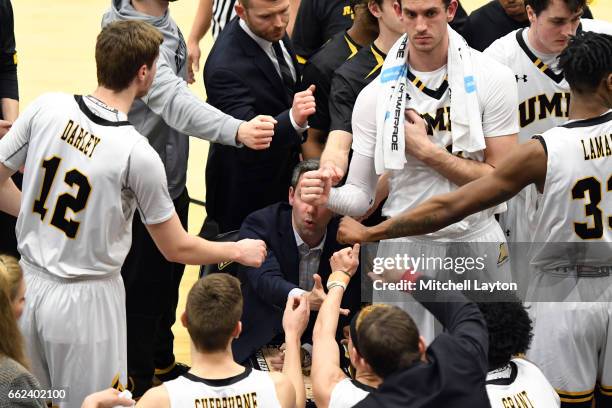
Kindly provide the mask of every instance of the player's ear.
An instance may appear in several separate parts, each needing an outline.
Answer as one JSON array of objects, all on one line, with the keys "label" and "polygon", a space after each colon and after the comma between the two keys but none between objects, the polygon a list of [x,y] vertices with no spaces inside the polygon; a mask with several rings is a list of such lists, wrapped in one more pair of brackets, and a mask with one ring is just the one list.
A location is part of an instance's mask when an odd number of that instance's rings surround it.
[{"label": "player's ear", "polygon": [[237,15],[242,19],[244,20],[245,10],[245,8],[241,1],[236,1],[235,5],[234,6],[236,14]]},{"label": "player's ear", "polygon": [[527,5],[526,8],[527,15],[529,20],[530,24],[533,24],[535,21],[537,16],[536,15],[533,9],[530,5]]},{"label": "player's ear", "polygon": [[418,346],[420,358],[424,361],[426,357],[425,358],[426,352],[426,345],[425,340],[423,336],[419,336],[419,339]]},{"label": "player's ear", "polygon": [[242,322],[240,321],[238,321],[232,333],[232,339],[238,339],[242,331]]},{"label": "player's ear", "polygon": [[447,21],[450,23],[454,19],[458,6],[457,1],[453,0],[452,0],[449,5],[446,11],[447,11]]},{"label": "player's ear", "polygon": [[139,80],[143,81],[145,78],[150,68],[145,64],[144,64],[138,69],[137,74],[137,76]]},{"label": "player's ear", "polygon": [[607,76],[606,80],[606,84],[608,91],[612,92],[612,73],[611,73]]},{"label": "player's ear", "polygon": [[[379,6],[374,0],[370,0],[368,3],[368,7],[371,13],[375,18],[379,18],[381,15],[381,11]],[[395,4],[397,4],[397,0],[395,3],[394,1],[394,7],[395,9]]]},{"label": "player's ear", "polygon": [[187,315],[185,311],[181,314],[181,319],[180,317],[181,322],[184,327],[187,327]]}]

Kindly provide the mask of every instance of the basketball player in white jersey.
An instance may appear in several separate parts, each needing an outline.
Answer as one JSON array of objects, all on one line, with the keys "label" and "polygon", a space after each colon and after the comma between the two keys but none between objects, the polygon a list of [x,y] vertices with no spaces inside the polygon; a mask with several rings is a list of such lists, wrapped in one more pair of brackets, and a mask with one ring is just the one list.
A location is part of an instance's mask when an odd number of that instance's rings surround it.
[{"label": "basketball player in white jersey", "polygon": [[[540,134],[567,121],[570,96],[569,85],[556,65],[558,55],[566,47],[568,39],[579,30],[591,31],[612,34],[612,23],[580,18],[586,5],[587,0],[525,0],[530,26],[510,33],[496,41],[483,52],[489,56],[511,68],[515,76],[519,95],[519,143],[527,142],[533,134]],[[500,215],[500,222],[509,242],[531,242],[530,219],[534,216],[536,193],[529,187],[508,202],[508,210]],[[520,258],[526,259],[527,244],[514,246]],[[520,262],[514,262],[514,268],[518,266]]]},{"label": "basketball player in white jersey", "polygon": [[[373,203],[377,176],[386,170],[390,173],[390,192],[382,211],[384,217],[393,217],[435,195],[455,190],[459,186],[490,173],[511,148],[516,145],[517,121],[517,94],[514,78],[508,68],[470,48],[462,37],[448,26],[457,8],[457,0],[403,0],[394,3],[394,7],[407,33],[398,40],[387,56],[380,76],[363,89],[358,97],[353,112],[353,155],[346,184],[329,192],[329,178],[325,178],[325,169],[305,174],[302,180],[302,197],[305,201],[327,206],[336,213],[361,217]],[[487,253],[486,278],[505,281],[510,279],[509,263],[505,252],[505,236],[493,216],[493,210],[486,210],[435,233],[412,238],[401,238],[380,246],[377,257],[394,257],[399,250],[430,257],[445,258],[454,241],[468,242],[465,252]],[[411,302],[406,309],[416,322],[420,331],[429,343],[433,338],[434,318],[419,304]],[[404,115],[402,105],[426,118],[432,131],[430,135],[420,135],[409,130],[412,125],[406,120],[404,149]],[[395,155],[399,162],[388,163],[386,157]],[[433,276],[441,276],[442,271],[423,272]],[[405,90],[403,99],[397,96],[397,89]]]},{"label": "basketball player in white jersey", "polygon": [[[180,319],[190,334],[192,366],[189,372],[175,379],[147,391],[139,401],[136,407],[157,408],[173,408],[188,407],[211,408],[219,407],[248,408],[292,408],[297,406],[296,394],[300,402],[299,406],[303,408],[305,401],[304,387],[301,377],[299,350],[300,332],[287,333],[287,320],[298,319],[297,326],[304,321],[307,325],[309,314],[308,301],[306,297],[294,298],[289,299],[283,322],[287,337],[286,342],[285,366],[291,360],[300,378],[301,392],[296,393],[292,376],[277,372],[264,372],[240,365],[234,361],[231,349],[231,341],[240,335],[243,301],[239,280],[228,274],[219,273],[209,275],[197,281],[189,293],[185,311]],[[298,301],[299,305],[293,310],[293,301]],[[293,353],[293,359],[287,353]]]},{"label": "basketball player in white jersey", "polygon": [[478,306],[485,319],[489,334],[489,346],[488,353],[489,371],[486,381],[487,392],[492,408],[522,407],[545,408],[557,408],[561,405],[559,396],[541,371],[536,365],[524,358],[533,336],[532,329],[532,322],[526,309],[515,295],[507,295],[495,302],[480,302]]},{"label": "basketball player in white jersey", "polygon": [[[44,389],[65,389],[68,397],[56,403],[61,407],[77,407],[88,394],[113,385],[119,389],[126,383],[126,357],[125,298],[120,269],[130,247],[132,219],[136,209],[160,249],[169,259],[190,264],[214,263],[234,258],[241,263],[259,266],[266,252],[264,242],[213,243],[188,235],[181,226],[168,193],[164,168],[158,155],[127,120],[127,114],[134,99],[146,94],[154,76],[162,37],[152,26],[141,22],[122,22],[109,25],[99,34],[96,45],[98,87],[91,95],[47,94],[36,99],[16,121],[8,134],[0,140],[0,209],[18,217],[16,229],[22,266],[28,288],[26,304],[21,323],[33,372]],[[16,190],[9,177],[25,165],[23,194]]]},{"label": "basketball player in white jersey", "polygon": [[[565,293],[554,293],[544,300],[563,300],[559,303],[535,302],[531,311],[535,323],[534,338],[528,357],[539,366],[560,395],[563,406],[591,405],[594,398],[605,407],[612,404],[612,305],[610,274],[612,267],[612,97],[612,35],[581,32],[560,55],[559,64],[570,87],[572,101],[569,111],[569,122],[546,132],[513,150],[492,174],[464,186],[456,191],[432,198],[416,208],[368,229],[346,216],[339,226],[339,240],[347,242],[358,242],[400,236],[422,234],[438,230],[469,215],[509,199],[532,183],[542,195],[535,216],[535,233],[530,250],[530,261],[535,275],[530,287],[536,296],[548,288],[561,288]],[[416,118],[421,132],[425,133],[423,121]]]},{"label": "basketball player in white jersey", "polygon": [[315,401],[318,408],[348,408],[353,406],[364,398],[382,382],[382,378],[374,372],[372,368],[359,353],[356,342],[352,340],[355,336],[358,324],[374,307],[387,306],[383,304],[364,308],[352,320],[348,343],[348,351],[351,364],[354,369],[354,378],[348,377],[340,366],[340,357],[338,345],[336,341],[336,333],[342,298],[348,283],[354,275],[359,263],[359,243],[352,248],[346,248],[335,253],[330,260],[332,274],[327,282],[328,293],[319,310],[313,332],[313,349],[311,377]]}]

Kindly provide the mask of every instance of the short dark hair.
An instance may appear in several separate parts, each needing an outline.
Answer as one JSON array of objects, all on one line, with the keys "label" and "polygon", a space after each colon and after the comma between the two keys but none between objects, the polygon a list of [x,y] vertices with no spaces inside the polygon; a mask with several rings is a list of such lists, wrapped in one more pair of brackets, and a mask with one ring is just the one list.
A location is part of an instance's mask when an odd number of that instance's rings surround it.
[{"label": "short dark hair", "polygon": [[186,307],[186,323],[187,329],[196,349],[200,351],[212,352],[224,350],[228,345],[232,333],[240,319],[243,307],[243,301],[239,279],[224,273],[215,273],[198,280],[189,292]]},{"label": "short dark hair", "polygon": [[160,32],[151,25],[141,21],[118,21],[105,26],[97,37],[95,54],[97,70],[97,76],[99,85],[117,92],[124,90],[129,86],[140,68],[144,65],[150,68],[159,54],[159,47],[163,41],[163,37]]},{"label": "short dark hair", "polygon": [[353,344],[358,344],[357,350],[378,376],[385,378],[396,371],[410,367],[420,358],[419,349],[419,332],[412,318],[404,311],[396,306],[384,305],[372,305],[361,310],[356,320],[357,341],[353,340]]},{"label": "short dark hair", "polygon": [[[547,9],[552,1],[553,0],[524,0],[525,7],[529,6],[533,9],[536,16],[539,16],[541,12]],[[578,12],[581,9],[585,9],[587,2],[587,0],[562,0],[567,6],[572,13]]]},{"label": "short dark hair", "polygon": [[[451,0],[442,0],[446,8],[448,8],[451,2]],[[395,0],[399,3],[400,7],[402,4],[401,0]],[[384,0],[380,0],[381,2]],[[377,1],[378,3],[378,0]]]},{"label": "short dark hair", "polygon": [[320,163],[318,159],[311,159],[305,160],[300,162],[294,167],[291,180],[291,186],[296,189],[300,176],[304,173],[310,171],[317,170]]},{"label": "short dark hair", "polygon": [[488,354],[489,370],[500,368],[506,365],[510,361],[513,356],[526,353],[533,337],[532,328],[533,330],[532,322],[524,306],[516,296],[509,294],[505,296],[504,302],[482,302],[477,304],[487,324],[489,335],[489,347]]},{"label": "short dark hair", "polygon": [[572,90],[581,93],[587,93],[594,92],[602,81],[612,72],[612,36],[605,34],[581,31],[577,35],[571,38],[567,47],[559,56],[559,66]]}]

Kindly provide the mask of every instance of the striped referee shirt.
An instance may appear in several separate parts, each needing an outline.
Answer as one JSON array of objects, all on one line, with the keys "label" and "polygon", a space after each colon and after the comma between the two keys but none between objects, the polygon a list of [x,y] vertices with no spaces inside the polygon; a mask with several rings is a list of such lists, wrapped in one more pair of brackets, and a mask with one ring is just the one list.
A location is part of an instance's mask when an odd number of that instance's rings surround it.
[{"label": "striped referee shirt", "polygon": [[236,15],[234,7],[236,0],[214,0],[213,3],[212,28],[212,34],[214,39],[216,39],[221,31],[230,20]]}]

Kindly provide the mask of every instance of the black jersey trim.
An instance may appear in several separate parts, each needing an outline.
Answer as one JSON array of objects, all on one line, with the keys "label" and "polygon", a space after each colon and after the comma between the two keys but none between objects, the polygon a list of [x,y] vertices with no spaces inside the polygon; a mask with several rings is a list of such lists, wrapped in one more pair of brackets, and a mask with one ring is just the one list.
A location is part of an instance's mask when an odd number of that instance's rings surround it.
[{"label": "black jersey trim", "polygon": [[554,81],[559,84],[563,81],[564,77],[562,73],[557,74],[546,64],[539,59],[529,48],[525,42],[523,38],[523,33],[525,29],[524,28],[517,31],[516,35],[516,39],[519,45],[525,53],[530,59],[538,69]]},{"label": "black jersey trim", "polygon": [[350,52],[349,56],[345,59],[347,60],[351,59],[353,57],[357,54],[361,47],[358,45],[348,33],[348,31],[345,31],[344,35],[344,39]]},{"label": "black jersey trim", "polygon": [[486,381],[486,385],[509,385],[513,383],[515,381],[518,374],[518,369],[517,364],[510,360],[509,364],[511,369],[511,373],[509,377],[505,378],[499,378],[491,380]]},{"label": "black jersey trim", "polygon": [[612,121],[612,111],[610,111],[605,114],[592,118],[570,122],[562,125],[559,127],[570,128],[568,129],[575,128],[584,127],[588,127],[597,125]]},{"label": "black jersey trim", "polygon": [[83,99],[82,95],[73,95],[80,109],[90,120],[99,125],[104,126],[120,127],[121,126],[131,126],[132,124],[128,121],[110,121],[100,117],[94,114],[87,106]]},{"label": "black jersey trim", "polygon": [[376,388],[360,382],[354,379],[350,379],[351,383],[356,387],[360,389],[369,393],[373,392],[377,389]]},{"label": "black jersey trim", "polygon": [[548,152],[546,143],[544,139],[541,135],[535,135],[531,138],[537,140],[542,144],[542,145],[544,149],[546,156],[548,156]]},{"label": "black jersey trim", "polygon": [[376,62],[376,64],[373,68],[365,77],[366,78],[370,77],[370,76],[379,71],[382,67],[384,63],[385,57],[386,59],[386,54],[379,49],[373,42],[370,47],[370,50]]},{"label": "black jersey trim", "polygon": [[252,371],[252,367],[246,366],[244,372],[235,376],[222,379],[207,379],[199,377],[189,372],[182,375],[190,381],[203,383],[209,386],[214,387],[219,387],[228,386],[236,383],[246,378],[250,375]]},{"label": "black jersey trim", "polygon": [[449,84],[446,76],[444,80],[440,86],[435,91],[425,86],[423,82],[411,72],[409,68],[407,70],[407,79],[416,87],[421,91],[427,95],[438,100],[441,99],[444,94],[448,88]]}]

